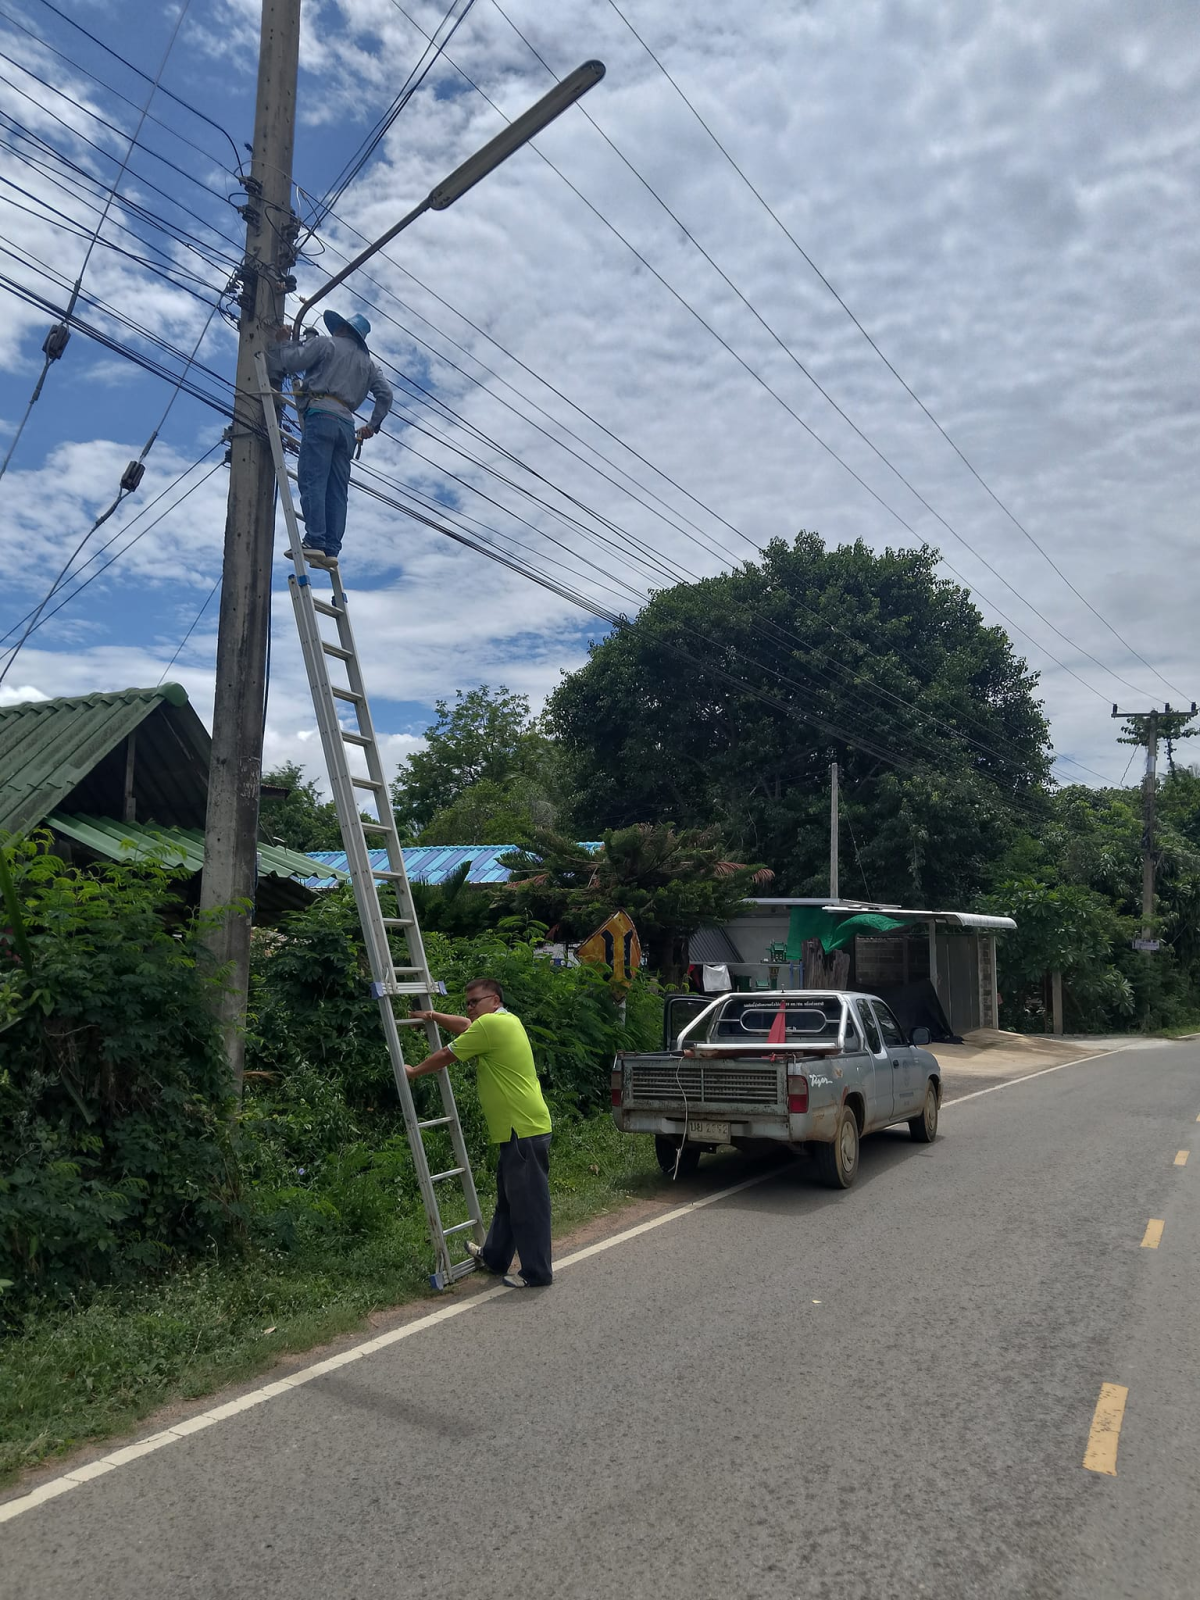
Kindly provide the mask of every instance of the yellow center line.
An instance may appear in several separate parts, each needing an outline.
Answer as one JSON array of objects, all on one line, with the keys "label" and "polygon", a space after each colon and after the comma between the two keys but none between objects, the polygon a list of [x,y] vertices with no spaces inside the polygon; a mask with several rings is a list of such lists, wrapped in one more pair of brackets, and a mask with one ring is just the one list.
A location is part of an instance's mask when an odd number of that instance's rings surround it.
[{"label": "yellow center line", "polygon": [[1174,1159],[1174,1165],[1181,1167],[1187,1164],[1189,1154],[1189,1150],[1179,1150]]},{"label": "yellow center line", "polygon": [[1127,1387],[1106,1383],[1102,1385],[1089,1433],[1087,1449],[1083,1461],[1084,1468],[1098,1473],[1115,1476],[1118,1443],[1128,1392]]},{"label": "yellow center line", "polygon": [[1140,1245],[1145,1248],[1157,1249],[1160,1243],[1165,1221],[1157,1219],[1150,1219],[1147,1224],[1143,1238]]}]

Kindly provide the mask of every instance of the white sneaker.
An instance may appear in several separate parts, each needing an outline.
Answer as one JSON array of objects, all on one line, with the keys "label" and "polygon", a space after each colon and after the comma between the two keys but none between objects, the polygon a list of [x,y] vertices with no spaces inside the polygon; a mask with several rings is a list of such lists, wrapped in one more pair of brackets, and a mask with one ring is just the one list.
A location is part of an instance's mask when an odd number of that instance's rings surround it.
[{"label": "white sneaker", "polygon": [[483,1270],[493,1275],[497,1275],[494,1269],[489,1266],[483,1254],[483,1248],[473,1240],[468,1240],[465,1247],[469,1256]]}]

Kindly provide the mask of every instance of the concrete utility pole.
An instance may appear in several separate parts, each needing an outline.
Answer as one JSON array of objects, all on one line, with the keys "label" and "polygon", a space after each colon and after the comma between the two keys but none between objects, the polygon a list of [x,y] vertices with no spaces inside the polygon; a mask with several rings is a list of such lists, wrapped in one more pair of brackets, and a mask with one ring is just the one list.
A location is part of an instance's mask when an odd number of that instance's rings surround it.
[{"label": "concrete utility pole", "polygon": [[[255,125],[250,177],[246,183],[246,250],[241,272],[241,312],[216,670],[216,683],[201,900],[205,911],[252,900],[255,892],[274,524],[274,473],[257,395],[254,355],[266,349],[283,317],[298,229],[290,207],[301,0],[263,0]],[[219,964],[228,968],[228,989],[219,1006],[234,1083],[240,1095],[244,1049],[241,1029],[248,994],[251,915],[245,908],[226,915],[209,944]]]},{"label": "concrete utility pole", "polygon": [[1155,817],[1157,780],[1156,767],[1160,727],[1169,742],[1174,738],[1191,736],[1185,725],[1197,714],[1197,705],[1193,701],[1189,711],[1175,711],[1168,702],[1161,713],[1155,708],[1147,712],[1123,712],[1114,703],[1111,716],[1127,721],[1130,730],[1120,741],[1145,746],[1147,754],[1142,785],[1143,819],[1143,877],[1141,937],[1134,946],[1148,953],[1157,952],[1158,944],[1153,933],[1156,862],[1155,839]]},{"label": "concrete utility pole", "polygon": [[835,761],[831,766],[830,811],[830,898],[833,903],[839,900],[839,772],[838,765]]}]

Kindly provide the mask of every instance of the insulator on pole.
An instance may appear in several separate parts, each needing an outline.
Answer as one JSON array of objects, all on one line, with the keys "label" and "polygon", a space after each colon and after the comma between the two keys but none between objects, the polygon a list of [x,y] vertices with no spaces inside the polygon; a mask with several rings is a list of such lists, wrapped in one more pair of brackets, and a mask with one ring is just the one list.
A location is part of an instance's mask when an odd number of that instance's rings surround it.
[{"label": "insulator on pole", "polygon": [[49,331],[42,345],[42,350],[49,362],[59,359],[65,350],[70,337],[70,331],[66,324],[60,322],[53,325]]}]

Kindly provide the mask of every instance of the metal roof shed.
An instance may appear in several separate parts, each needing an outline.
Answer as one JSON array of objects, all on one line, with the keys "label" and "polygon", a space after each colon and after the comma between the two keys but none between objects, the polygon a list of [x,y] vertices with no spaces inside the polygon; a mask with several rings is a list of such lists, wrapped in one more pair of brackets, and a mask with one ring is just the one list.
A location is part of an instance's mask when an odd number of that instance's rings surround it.
[{"label": "metal roof shed", "polygon": [[[0,833],[23,833],[44,825],[92,857],[124,861],[156,854],[197,874],[201,870],[211,740],[181,685],[172,685],[33,702],[0,708]],[[258,905],[265,916],[308,903],[311,893],[301,885],[314,869],[309,857],[273,846],[260,846]]]}]

